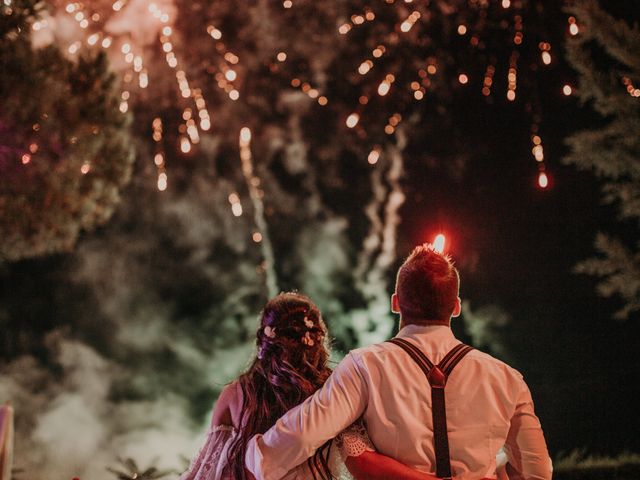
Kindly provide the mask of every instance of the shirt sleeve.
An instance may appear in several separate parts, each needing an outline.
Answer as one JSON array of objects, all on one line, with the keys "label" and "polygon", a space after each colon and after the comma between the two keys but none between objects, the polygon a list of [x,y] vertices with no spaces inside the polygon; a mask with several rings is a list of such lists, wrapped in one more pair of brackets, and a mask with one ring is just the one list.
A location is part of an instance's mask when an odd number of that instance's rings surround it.
[{"label": "shirt sleeve", "polygon": [[509,478],[532,480],[550,480],[552,476],[552,466],[540,422],[534,411],[534,407],[530,391],[522,379],[521,387],[505,445],[505,449],[508,459],[507,469],[509,473]]},{"label": "shirt sleeve", "polygon": [[322,388],[300,405],[287,412],[276,424],[263,435],[256,435],[249,441],[245,458],[245,466],[259,480],[279,480],[290,470],[310,457],[321,446],[327,441],[333,438],[362,415],[366,406],[368,390],[352,354],[348,354],[338,366]]}]

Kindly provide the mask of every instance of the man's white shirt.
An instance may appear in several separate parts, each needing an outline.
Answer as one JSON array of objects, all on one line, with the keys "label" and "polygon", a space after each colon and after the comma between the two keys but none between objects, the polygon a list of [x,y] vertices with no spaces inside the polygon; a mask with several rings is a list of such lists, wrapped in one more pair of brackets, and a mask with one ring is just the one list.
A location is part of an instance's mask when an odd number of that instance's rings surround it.
[{"label": "man's white shirt", "polygon": [[[435,466],[430,387],[422,371],[401,348],[388,342],[351,351],[342,361],[322,388],[300,405],[287,413],[265,434],[253,436],[247,447],[246,466],[259,479],[278,480],[294,467],[307,459],[321,446],[359,418],[363,418],[369,435],[377,451],[425,473],[435,473]],[[463,358],[450,375],[445,389],[447,422],[452,472],[456,480],[476,480],[486,477],[495,477],[497,452],[504,446],[511,466],[526,480],[546,480],[551,478],[551,464],[540,423],[535,413],[530,392],[521,374],[501,361],[474,349]],[[401,329],[397,336],[414,342],[435,365],[458,343],[449,327],[408,325]]]}]

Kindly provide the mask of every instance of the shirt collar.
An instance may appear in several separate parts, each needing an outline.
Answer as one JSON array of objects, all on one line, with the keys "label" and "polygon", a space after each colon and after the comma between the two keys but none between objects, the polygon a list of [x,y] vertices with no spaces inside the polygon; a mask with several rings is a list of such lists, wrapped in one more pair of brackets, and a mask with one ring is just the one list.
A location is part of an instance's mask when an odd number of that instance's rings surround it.
[{"label": "shirt collar", "polygon": [[443,325],[424,325],[410,324],[405,326],[398,332],[397,336],[402,338],[407,337],[425,336],[434,337],[445,339],[455,339],[454,335],[450,327]]}]

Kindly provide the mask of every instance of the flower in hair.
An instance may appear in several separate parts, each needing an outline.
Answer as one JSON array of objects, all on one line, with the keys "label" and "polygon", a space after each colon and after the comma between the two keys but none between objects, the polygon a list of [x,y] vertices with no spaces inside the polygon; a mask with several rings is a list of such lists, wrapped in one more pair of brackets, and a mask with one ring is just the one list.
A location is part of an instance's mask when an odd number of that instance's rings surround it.
[{"label": "flower in hair", "polygon": [[268,337],[272,339],[276,337],[276,331],[275,327],[273,328],[270,326],[265,326],[264,329],[264,334]]},{"label": "flower in hair", "polygon": [[311,328],[314,326],[314,322],[306,316],[304,318],[304,323],[306,326],[306,327],[310,329]]},{"label": "flower in hair", "polygon": [[312,346],[316,343],[315,342],[311,337],[310,332],[309,334],[308,330],[302,338],[302,343],[308,346]]}]

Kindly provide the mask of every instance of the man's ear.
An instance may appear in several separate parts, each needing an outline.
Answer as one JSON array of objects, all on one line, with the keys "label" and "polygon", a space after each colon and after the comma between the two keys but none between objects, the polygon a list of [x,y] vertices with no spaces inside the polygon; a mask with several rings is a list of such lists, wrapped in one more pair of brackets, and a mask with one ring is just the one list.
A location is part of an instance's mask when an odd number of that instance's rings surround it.
[{"label": "man's ear", "polygon": [[393,313],[399,314],[400,312],[399,303],[398,298],[396,293],[393,293],[391,299],[391,309]]},{"label": "man's ear", "polygon": [[452,317],[458,317],[461,313],[461,301],[460,297],[457,297],[453,312],[452,313]]}]

